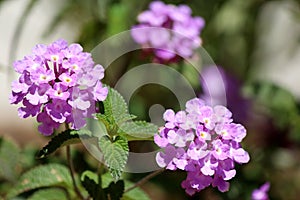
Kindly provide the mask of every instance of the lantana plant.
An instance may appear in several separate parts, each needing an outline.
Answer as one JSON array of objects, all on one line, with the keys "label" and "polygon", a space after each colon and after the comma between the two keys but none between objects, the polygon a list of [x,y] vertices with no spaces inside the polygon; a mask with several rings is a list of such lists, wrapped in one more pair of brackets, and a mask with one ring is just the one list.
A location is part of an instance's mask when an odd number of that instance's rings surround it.
[{"label": "lantana plant", "polygon": [[[162,116],[166,123],[160,128],[152,123],[134,120],[135,116],[129,113],[127,104],[121,94],[116,90],[102,83],[105,71],[102,65],[94,63],[90,53],[84,52],[80,44],[72,44],[68,45],[66,41],[61,39],[47,45],[39,44],[34,47],[32,53],[13,63],[16,72],[21,75],[12,84],[12,93],[10,99],[11,104],[23,104],[18,110],[20,118],[35,117],[39,124],[38,129],[40,133],[51,138],[48,144],[38,153],[37,158],[43,158],[65,146],[69,170],[63,165],[53,163],[36,167],[23,174],[15,187],[8,192],[7,198],[11,198],[28,191],[33,191],[53,186],[64,188],[69,199],[101,199],[105,200],[128,199],[149,199],[145,193],[137,187],[163,170],[182,170],[187,172],[187,177],[180,185],[191,196],[209,186],[217,187],[219,191],[225,192],[230,189],[229,182],[236,174],[235,165],[249,162],[250,156],[242,147],[241,142],[246,136],[246,129],[243,125],[233,122],[232,114],[226,107],[221,105],[211,106],[201,98],[194,98],[186,102],[186,109],[177,112],[168,108]],[[150,9],[141,13],[138,17],[139,24],[132,28],[131,33],[134,40],[143,47],[151,47],[155,59],[165,63],[179,61],[177,53],[186,57],[192,57],[202,42],[199,36],[204,25],[204,20],[200,17],[192,17],[190,8],[185,5],[175,6],[156,1],[150,4]],[[153,141],[160,149],[154,161],[162,169],[154,172],[141,181],[134,184],[122,178],[122,173],[125,169],[129,154],[129,142],[141,138]],[[79,143],[80,139],[89,141],[103,155],[96,172],[87,170],[79,176],[75,171],[71,156],[70,144]],[[84,128],[90,119],[96,120],[103,129],[102,134],[96,134]],[[156,27],[165,29],[153,29],[153,32],[145,32],[143,27]],[[179,34],[173,35],[171,31],[175,31]],[[179,36],[185,35],[189,40]]]},{"label": "lantana plant", "polygon": [[[101,81],[104,76],[104,68],[100,65],[94,63],[90,53],[84,52],[82,47],[78,44],[69,44],[64,40],[60,39],[49,45],[40,44],[35,46],[31,54],[14,63],[14,67],[20,78],[12,83],[12,93],[10,99],[11,104],[22,103],[23,106],[18,109],[19,116],[23,118],[34,117],[41,123],[38,127],[39,132],[46,136],[52,136],[50,142],[37,154],[37,158],[43,158],[63,147],[66,146],[66,153],[69,166],[69,172],[64,166],[57,164],[51,164],[37,167],[22,175],[17,186],[8,192],[7,198],[13,197],[26,191],[44,187],[64,185],[69,197],[73,199],[118,199],[122,197],[132,199],[134,195],[138,194],[137,198],[148,198],[141,190],[136,189],[131,182],[120,180],[128,157],[128,140],[132,140],[132,135],[139,136],[130,129],[135,129],[149,137],[153,136],[157,129],[156,125],[141,121],[131,122],[134,116],[129,114],[127,106],[123,98],[116,90],[103,85]],[[94,141],[104,157],[104,163],[111,175],[103,173],[101,169],[98,174],[87,170],[82,173],[80,183],[75,172],[71,156],[70,144],[79,143],[79,139]],[[84,129],[88,119],[95,119],[105,126],[105,131],[100,135],[94,135],[91,131]],[[130,190],[124,195],[125,187]],[[45,177],[39,176],[45,173]],[[102,166],[101,161],[98,166]]]}]

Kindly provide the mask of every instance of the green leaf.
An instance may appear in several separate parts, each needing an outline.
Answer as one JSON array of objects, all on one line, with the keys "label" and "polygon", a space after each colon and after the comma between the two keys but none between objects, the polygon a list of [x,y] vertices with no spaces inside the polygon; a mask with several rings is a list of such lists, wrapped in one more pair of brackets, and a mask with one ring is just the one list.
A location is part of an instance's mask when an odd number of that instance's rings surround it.
[{"label": "green leaf", "polygon": [[[143,190],[139,188],[134,188],[136,189],[131,190],[128,192],[124,193],[122,198],[120,199],[123,200],[150,200],[150,198]],[[131,184],[127,184],[129,185],[133,185],[132,182]]]},{"label": "green leaf", "polygon": [[37,163],[36,154],[38,149],[32,145],[29,144],[23,148],[21,152],[21,157],[19,161],[20,165],[22,166],[22,170],[27,170],[35,165],[36,161]]},{"label": "green leaf", "polygon": [[12,182],[15,181],[17,177],[17,173],[16,166],[18,166],[19,161],[20,157],[20,150],[18,146],[13,142],[9,140],[2,138],[0,138],[0,177]]},{"label": "green leaf", "polygon": [[116,183],[112,182],[109,184],[108,188],[103,189],[108,197],[108,199],[113,200],[121,200],[119,199],[123,196],[124,190],[124,181],[122,180],[117,181]]},{"label": "green leaf", "polygon": [[1,197],[5,196],[6,195],[8,190],[12,188],[13,184],[10,182],[1,180],[0,186],[0,199],[2,200]]},{"label": "green leaf", "polygon": [[136,140],[152,140],[154,134],[158,132],[158,127],[155,125],[154,124],[143,121],[129,121],[131,122],[126,122],[121,125],[119,131],[119,133],[124,133],[126,137],[129,141]]},{"label": "green leaf", "polygon": [[48,189],[44,189],[36,191],[35,193],[28,198],[28,200],[61,200],[66,200],[68,199],[66,193],[67,192],[63,190],[58,188],[46,188]]},{"label": "green leaf", "polygon": [[[121,199],[122,200],[150,200],[150,199],[146,193],[141,189],[137,187],[128,192],[124,193]],[[113,181],[111,175],[107,173],[102,175],[102,187],[108,187],[109,184]],[[131,182],[127,180],[124,180],[125,186],[125,191],[128,188],[132,187],[134,184]]]},{"label": "green leaf", "polygon": [[97,184],[98,184],[98,175],[95,173],[89,170],[87,170],[83,172],[80,179],[82,180],[80,181],[84,181],[84,180],[86,177],[93,181]]},{"label": "green leaf", "polygon": [[37,158],[42,158],[47,156],[54,152],[61,147],[72,144],[80,143],[82,138],[83,139],[90,138],[91,136],[91,132],[87,130],[83,129],[84,130],[67,130],[62,132],[52,138],[47,145],[40,150],[37,155]]},{"label": "green leaf", "polygon": [[246,94],[257,101],[259,104],[263,105],[263,109],[260,110],[270,115],[276,121],[276,125],[281,128],[287,127],[291,126],[290,122],[291,123],[297,114],[297,105],[296,100],[292,94],[288,91],[274,84],[267,82],[255,82],[250,86],[246,87],[245,90]]},{"label": "green leaf", "polygon": [[117,181],[120,177],[125,167],[127,160],[129,152],[128,142],[125,138],[120,136],[116,136],[114,140],[112,142],[108,136],[103,136],[103,137],[99,139],[99,147],[103,154],[104,160],[106,165],[107,165],[114,180]]},{"label": "green leaf", "polygon": [[72,188],[72,182],[70,174],[68,168],[62,165],[58,164],[50,164],[46,165],[42,165],[34,168],[28,171],[22,175],[19,179],[18,183],[8,192],[7,197],[11,198],[19,194],[35,189],[43,187],[55,186],[59,186],[67,188]]},{"label": "green leaf", "polygon": [[107,97],[103,103],[104,109],[104,114],[96,114],[97,118],[103,122],[104,123],[109,134],[112,135],[116,134],[118,127],[119,126],[123,123],[136,117],[134,116],[129,114],[128,109],[128,107],[123,97],[115,90],[111,88],[109,88],[108,96]]},{"label": "green leaf", "polygon": [[124,99],[119,92],[111,88],[109,88],[109,93],[107,98],[104,102],[105,113],[106,112],[108,108],[109,111],[112,115],[115,121],[115,122],[120,123],[131,119],[130,115],[128,113],[128,107]]},{"label": "green leaf", "polygon": [[88,192],[90,196],[94,199],[107,199],[105,195],[104,190],[100,186],[98,182],[98,178],[97,174],[96,174],[92,172],[87,170],[82,174],[81,179],[82,184],[84,187]]},{"label": "green leaf", "polygon": [[[133,189],[128,192],[124,193],[121,199],[124,200],[150,200],[150,199],[146,193],[141,189],[137,187]],[[102,183],[101,184],[102,188],[108,188],[110,184],[114,181],[109,173],[106,173],[101,176]],[[82,174],[81,179],[82,181],[83,179],[83,177],[88,177],[96,183],[98,184],[98,175],[95,173],[90,171],[86,171]],[[132,187],[134,184],[131,182],[127,180],[124,180],[125,188],[126,189]]]}]

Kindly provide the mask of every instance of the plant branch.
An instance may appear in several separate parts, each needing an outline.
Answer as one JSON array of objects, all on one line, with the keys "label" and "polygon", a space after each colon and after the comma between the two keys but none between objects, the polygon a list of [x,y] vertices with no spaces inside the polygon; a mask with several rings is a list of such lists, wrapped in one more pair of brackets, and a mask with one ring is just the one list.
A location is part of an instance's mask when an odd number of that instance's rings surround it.
[{"label": "plant branch", "polygon": [[142,179],[136,183],[132,186],[128,188],[124,191],[124,193],[128,192],[137,187],[139,187],[145,183],[152,178],[156,176],[166,170],[164,169],[166,168],[161,168],[163,169],[160,169],[156,171],[153,172]]},{"label": "plant branch", "polygon": [[103,169],[103,166],[101,162],[98,162],[97,168],[98,182],[100,185],[102,181],[101,182],[101,177]]},{"label": "plant branch", "polygon": [[71,176],[73,184],[74,189],[79,198],[83,200],[85,199],[81,193],[76,183],[75,176],[74,177],[75,172],[73,164],[71,157],[71,154],[70,147],[68,144],[66,147],[67,160]]}]

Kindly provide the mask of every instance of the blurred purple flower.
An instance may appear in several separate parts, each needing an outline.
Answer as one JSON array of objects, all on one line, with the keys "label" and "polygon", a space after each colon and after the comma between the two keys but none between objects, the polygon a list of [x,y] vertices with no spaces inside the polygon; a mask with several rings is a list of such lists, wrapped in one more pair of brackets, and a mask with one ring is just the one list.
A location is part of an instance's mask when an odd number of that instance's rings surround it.
[{"label": "blurred purple flower", "polygon": [[[97,100],[103,101],[107,96],[108,90],[100,81],[104,76],[104,68],[100,65],[95,66],[90,53],[82,52],[82,47],[78,44],[74,44],[68,45],[65,40],[58,40],[48,46],[41,44],[35,46],[32,51],[32,55],[26,56],[21,60],[14,62],[14,69],[21,75],[18,80],[12,82],[12,94],[10,98],[10,103],[15,104],[22,102],[24,107],[18,108],[19,116],[24,118],[37,116],[37,121],[41,123],[38,129],[43,135],[49,135],[63,123],[70,123],[72,128],[77,129],[83,127],[86,123],[84,118],[89,117],[95,112],[94,102]],[[80,117],[83,119],[76,119]]]},{"label": "blurred purple flower", "polygon": [[195,49],[201,46],[202,41],[199,36],[205,24],[203,18],[199,17],[191,17],[192,10],[187,6],[185,5],[174,6],[176,5],[167,5],[160,1],[155,1],[149,4],[149,9],[139,14],[137,20],[140,23],[132,28],[131,33],[134,41],[146,48],[153,48],[153,52],[155,59],[161,62],[169,62],[177,60],[181,57],[191,57],[193,54]]},{"label": "blurred purple flower", "polygon": [[156,155],[157,164],[161,167],[165,167],[171,170],[181,169],[187,171],[188,174],[186,180],[182,182],[182,186],[190,196],[210,185],[217,188],[222,192],[229,191],[229,184],[228,180],[232,179],[236,175],[235,162],[240,164],[249,162],[250,158],[248,153],[241,147],[240,143],[246,135],[246,129],[240,124],[236,124],[232,122],[232,114],[226,107],[218,105],[213,107],[205,105],[204,101],[198,98],[194,98],[186,103],[186,110],[175,113],[172,109],[166,110],[163,116],[166,123],[164,127],[160,129],[159,133],[154,136],[154,142],[164,150]]},{"label": "blurred purple flower", "polygon": [[[245,124],[249,116],[249,111],[251,106],[251,102],[247,99],[242,96],[241,92],[242,86],[240,82],[234,77],[227,73],[220,67],[216,67],[212,66],[212,67],[205,67],[201,73],[201,85],[203,89],[203,93],[200,96],[200,98],[204,99],[208,104],[213,106],[216,105],[223,105],[228,107],[235,115],[234,120]],[[224,111],[220,110],[219,112],[226,112],[224,109]]]},{"label": "blurred purple flower", "polygon": [[268,194],[267,194],[270,188],[270,184],[271,183],[267,182],[264,184],[259,188],[254,190],[252,193],[251,199],[254,200],[269,200]]}]

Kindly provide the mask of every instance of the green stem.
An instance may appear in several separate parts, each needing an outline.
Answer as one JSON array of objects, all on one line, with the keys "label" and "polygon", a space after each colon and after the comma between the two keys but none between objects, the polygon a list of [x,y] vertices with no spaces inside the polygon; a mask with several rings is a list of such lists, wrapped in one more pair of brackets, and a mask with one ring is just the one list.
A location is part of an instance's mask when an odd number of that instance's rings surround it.
[{"label": "green stem", "polygon": [[102,176],[103,166],[101,162],[100,161],[97,166],[97,172],[98,178],[98,182],[100,185],[100,187],[102,183],[101,174]]},{"label": "green stem", "polygon": [[70,147],[68,144],[66,147],[67,160],[71,176],[74,189],[79,198],[83,200],[85,199],[81,193],[76,183],[75,176],[75,172],[73,163],[71,157],[71,152]]},{"label": "green stem", "polygon": [[145,183],[152,178],[156,176],[166,170],[163,167],[162,169],[155,171],[145,177],[136,183],[132,186],[126,189],[124,192],[125,193],[130,191],[137,187],[139,187]]},{"label": "green stem", "polygon": [[178,72],[181,74],[183,74],[184,68],[184,61],[180,61],[178,64]]},{"label": "green stem", "polygon": [[[66,150],[67,160],[71,176],[73,185],[75,192],[80,199],[85,200],[85,199],[81,193],[76,183],[75,176],[75,172],[74,167],[71,156],[71,152],[70,145],[68,145],[66,146]],[[66,130],[70,130],[69,124],[68,123],[64,123],[65,127]]]}]

